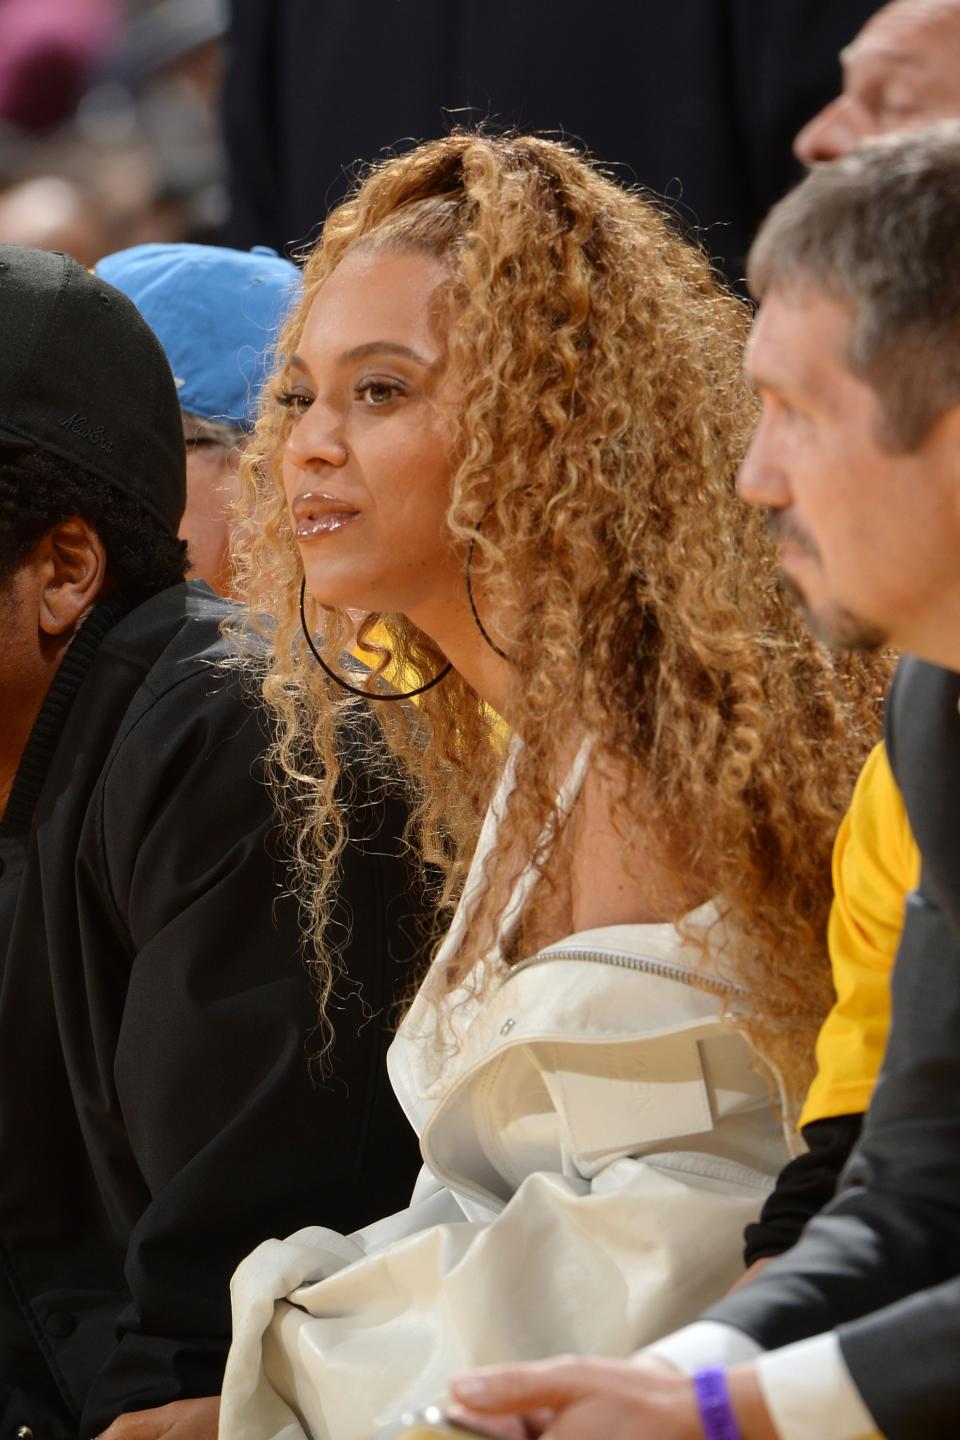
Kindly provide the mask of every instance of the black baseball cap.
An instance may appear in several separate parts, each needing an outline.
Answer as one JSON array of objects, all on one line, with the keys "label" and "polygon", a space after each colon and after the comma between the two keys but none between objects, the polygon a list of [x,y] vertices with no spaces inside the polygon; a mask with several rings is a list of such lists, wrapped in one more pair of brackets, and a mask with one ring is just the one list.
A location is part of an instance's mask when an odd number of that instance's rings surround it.
[{"label": "black baseball cap", "polygon": [[0,245],[0,447],[47,450],[99,477],[139,502],[175,536],[186,505],[185,452],[180,405],[175,382],[161,345],[129,298],[64,254],[11,245]]}]

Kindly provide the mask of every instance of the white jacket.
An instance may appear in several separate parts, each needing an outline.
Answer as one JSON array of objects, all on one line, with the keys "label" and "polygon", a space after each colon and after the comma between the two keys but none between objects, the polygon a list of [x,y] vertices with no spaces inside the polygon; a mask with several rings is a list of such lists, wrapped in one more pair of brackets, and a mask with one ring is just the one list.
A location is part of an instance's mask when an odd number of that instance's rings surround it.
[{"label": "white jacket", "polygon": [[[788,1154],[783,1131],[745,1039],[723,1017],[738,998],[733,984],[721,995],[700,988],[705,952],[671,925],[629,925],[582,932],[513,967],[482,1000],[463,995],[451,1009],[458,1039],[453,1055],[438,1061],[431,1041],[446,944],[390,1049],[390,1079],[421,1139],[425,1166],[408,1209],[348,1237],[317,1227],[263,1245],[242,1263],[233,1280],[234,1338],[224,1382],[221,1422],[223,1440],[368,1440],[406,1409],[445,1399],[449,1374],[469,1365],[574,1351],[624,1354],[691,1320],[737,1278],[744,1225],[754,1218]],[[684,934],[717,921],[711,906],[685,921]]]}]

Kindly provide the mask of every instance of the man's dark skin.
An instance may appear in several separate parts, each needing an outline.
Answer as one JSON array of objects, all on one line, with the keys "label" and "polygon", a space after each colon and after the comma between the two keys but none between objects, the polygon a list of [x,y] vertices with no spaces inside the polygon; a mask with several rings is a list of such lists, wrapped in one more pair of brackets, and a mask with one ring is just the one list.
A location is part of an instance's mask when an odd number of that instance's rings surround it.
[{"label": "man's dark skin", "polygon": [[13,574],[4,590],[4,623],[0,633],[0,692],[4,700],[4,715],[0,735],[0,817],[4,813],[16,771],[32,727],[58,668],[86,613],[112,590],[104,547],[92,526],[79,516],[61,522],[44,535],[23,564]]}]

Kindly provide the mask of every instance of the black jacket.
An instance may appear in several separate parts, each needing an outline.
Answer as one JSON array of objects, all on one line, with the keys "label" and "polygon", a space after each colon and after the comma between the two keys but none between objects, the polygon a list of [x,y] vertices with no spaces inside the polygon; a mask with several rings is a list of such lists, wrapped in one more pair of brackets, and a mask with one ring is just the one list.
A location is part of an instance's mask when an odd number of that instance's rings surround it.
[{"label": "black jacket", "polygon": [[955,1440],[960,1414],[960,717],[960,675],[910,658],[901,661],[887,707],[887,750],[923,860],[919,889],[908,897],[904,927],[892,978],[893,1016],[888,1049],[859,1142],[844,1173],[836,1199],[808,1225],[799,1243],[755,1280],[709,1312],[708,1317],[736,1326],[769,1349],[836,1327],[843,1356],[880,1431],[891,1440]]},{"label": "black jacket", "polygon": [[225,605],[202,586],[179,585],[130,610],[116,597],[94,610],[58,670],[23,756],[0,832],[0,1438],[27,1426],[36,1437],[93,1436],[122,1411],[219,1391],[230,1331],[228,1279],[238,1260],[261,1240],[318,1221],[346,1231],[405,1204],[418,1166],[415,1141],[390,1091],[383,1065],[392,1000],[409,985],[420,936],[397,841],[404,818],[398,802],[365,796],[363,767],[353,762],[358,832],[344,854],[339,923],[351,926],[345,966],[357,988],[342,987],[334,1075],[326,1081],[307,1062],[317,1047],[316,1006],[300,949],[298,908],[284,890],[269,793],[262,777],[263,720],[235,677],[214,668]]}]

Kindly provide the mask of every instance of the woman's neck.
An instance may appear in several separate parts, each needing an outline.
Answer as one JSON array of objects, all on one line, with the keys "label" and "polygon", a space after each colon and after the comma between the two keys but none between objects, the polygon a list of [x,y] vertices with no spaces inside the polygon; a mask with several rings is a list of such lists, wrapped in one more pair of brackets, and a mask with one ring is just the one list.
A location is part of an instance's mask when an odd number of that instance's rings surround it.
[{"label": "woman's neck", "polygon": [[617,827],[618,809],[629,796],[625,777],[605,776],[592,760],[564,834],[553,856],[553,881],[535,890],[523,926],[521,949],[528,954],[570,934],[612,925],[671,923],[708,899],[710,894],[692,877],[684,874],[676,862],[677,843],[665,824],[652,820],[647,824],[630,823],[643,801],[628,805],[624,818],[626,837]]},{"label": "woman's neck", "polygon": [[423,608],[416,613],[409,612],[408,617],[417,627],[431,638],[465,681],[492,710],[510,723],[510,694],[514,679],[513,666],[493,650],[480,633],[470,609],[465,593],[460,601]]},{"label": "woman's neck", "polygon": [[[671,922],[708,898],[693,878],[683,874],[674,863],[678,838],[653,817],[647,825],[630,821],[644,808],[642,796],[628,794],[627,777],[591,762],[554,861],[566,869],[568,884],[541,887],[534,893],[524,930],[524,949],[529,945],[532,931],[540,945],[572,932],[614,924]],[[470,608],[465,589],[460,600],[426,608],[408,617],[436,643],[457,671],[486,704],[511,724],[511,692],[516,678],[512,666],[492,649],[480,632]],[[571,736],[556,783],[559,788],[583,737]],[[616,825],[622,815],[627,827],[626,839]]]}]

